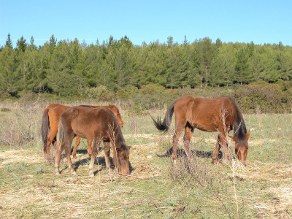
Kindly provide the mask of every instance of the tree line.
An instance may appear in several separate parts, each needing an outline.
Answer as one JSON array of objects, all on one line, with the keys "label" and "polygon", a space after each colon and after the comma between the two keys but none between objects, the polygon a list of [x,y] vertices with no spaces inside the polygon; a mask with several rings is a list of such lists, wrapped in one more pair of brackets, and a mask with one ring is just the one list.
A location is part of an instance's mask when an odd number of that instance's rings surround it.
[{"label": "tree line", "polygon": [[29,42],[23,37],[17,40],[16,44],[13,48],[11,37],[8,33],[6,43],[0,47],[0,90],[3,95],[17,96],[19,92],[52,93],[61,96],[75,96],[96,87],[102,86],[111,91],[118,91],[133,87],[139,89],[145,85],[156,84],[168,88],[224,87],[239,84],[248,84],[259,81],[264,81],[270,83],[275,83],[279,81],[289,81],[292,77],[292,47],[280,44],[271,44],[257,45],[253,43],[224,43],[218,38],[214,43],[210,38],[205,38],[191,42],[175,43],[172,37],[168,37],[166,43],[154,42],[134,45],[127,36],[117,39],[110,36],[108,40],[102,43],[88,44],[77,39],[59,41],[52,35],[49,40],[40,46],[36,46],[32,36]]}]

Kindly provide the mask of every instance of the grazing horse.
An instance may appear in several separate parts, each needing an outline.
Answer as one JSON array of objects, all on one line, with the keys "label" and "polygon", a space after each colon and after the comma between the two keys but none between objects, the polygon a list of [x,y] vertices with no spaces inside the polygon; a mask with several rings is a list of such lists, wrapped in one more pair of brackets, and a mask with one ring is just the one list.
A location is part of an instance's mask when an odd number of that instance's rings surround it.
[{"label": "grazing horse", "polygon": [[[58,126],[60,118],[60,115],[65,111],[71,107],[69,106],[68,106],[60,104],[50,104],[44,111],[43,113],[41,131],[42,135],[43,147],[44,155],[47,160],[52,160],[52,158],[50,152],[50,145],[53,144],[55,148],[55,145],[56,137],[58,130]],[[118,122],[121,127],[123,127],[123,121],[120,114],[119,109],[114,105],[109,105],[105,107],[107,107],[112,111],[117,118]],[[76,158],[76,154],[77,148],[80,143],[80,138],[81,137],[77,136],[72,155],[75,159]],[[91,151],[91,142],[88,142],[88,152],[90,155]],[[93,107],[97,107],[99,106],[94,106],[84,105],[82,106]]]},{"label": "grazing horse", "polygon": [[184,96],[174,101],[168,109],[163,121],[159,118],[156,120],[152,118],[157,129],[161,131],[168,131],[170,126],[173,113],[175,114],[175,131],[173,137],[173,151],[172,155],[174,163],[177,157],[177,147],[178,141],[183,129],[185,130],[184,137],[184,149],[188,158],[192,157],[189,146],[192,134],[195,128],[203,131],[212,132],[219,132],[216,145],[212,154],[212,159],[213,163],[218,162],[218,158],[219,150],[222,145],[223,153],[223,160],[229,159],[227,151],[227,135],[232,129],[234,132],[233,139],[235,142],[235,152],[239,160],[245,163],[248,149],[248,141],[250,134],[247,130],[243,118],[242,113],[233,99],[229,97],[221,97],[212,99],[188,96]]},{"label": "grazing horse", "polygon": [[57,147],[55,163],[56,173],[60,173],[59,167],[60,163],[61,153],[64,148],[71,173],[76,174],[71,161],[70,154],[72,141],[75,135],[86,138],[88,142],[93,142],[92,147],[91,159],[89,169],[89,175],[94,177],[93,167],[97,150],[97,146],[102,140],[104,144],[106,166],[109,171],[110,167],[110,142],[112,145],[116,166],[120,174],[125,175],[130,173],[129,156],[129,148],[126,144],[120,127],[114,114],[106,107],[101,107],[93,108],[82,106],[75,107],[72,107],[61,114],[57,137]]}]

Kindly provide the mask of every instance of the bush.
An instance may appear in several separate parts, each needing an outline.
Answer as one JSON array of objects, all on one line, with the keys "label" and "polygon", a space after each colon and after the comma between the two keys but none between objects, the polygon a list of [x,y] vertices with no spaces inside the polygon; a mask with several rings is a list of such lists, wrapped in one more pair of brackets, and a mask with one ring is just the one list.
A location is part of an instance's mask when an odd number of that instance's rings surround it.
[{"label": "bush", "polygon": [[291,112],[291,95],[287,92],[282,91],[283,87],[278,84],[257,83],[259,84],[254,84],[243,86],[238,87],[235,89],[234,96],[239,104],[242,110],[249,113],[280,113]]},{"label": "bush", "polygon": [[84,88],[82,94],[83,97],[91,99],[94,99],[98,101],[109,101],[111,102],[116,99],[115,94],[112,92],[108,90],[106,86],[100,85],[100,86],[88,88]]}]

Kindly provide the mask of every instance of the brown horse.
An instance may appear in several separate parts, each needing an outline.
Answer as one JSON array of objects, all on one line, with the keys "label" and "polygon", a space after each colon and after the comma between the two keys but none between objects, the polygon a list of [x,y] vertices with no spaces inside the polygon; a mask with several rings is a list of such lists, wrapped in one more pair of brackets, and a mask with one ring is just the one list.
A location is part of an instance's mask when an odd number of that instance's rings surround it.
[{"label": "brown horse", "polygon": [[246,129],[245,123],[241,112],[233,99],[229,97],[221,97],[212,99],[188,96],[184,96],[174,101],[167,111],[163,122],[159,117],[156,121],[152,118],[157,129],[161,131],[168,131],[170,126],[173,113],[175,114],[175,131],[173,137],[173,152],[172,156],[175,163],[177,156],[177,146],[179,138],[184,128],[185,131],[184,138],[184,148],[188,158],[192,157],[189,146],[192,134],[195,128],[203,131],[214,132],[219,132],[217,142],[212,155],[213,163],[218,162],[218,158],[219,150],[222,145],[223,151],[223,160],[229,159],[227,151],[227,135],[229,131],[233,130],[234,132],[233,140],[235,141],[235,152],[239,160],[245,163],[248,149],[248,141],[250,134]]},{"label": "brown horse", "polygon": [[[58,130],[58,126],[60,118],[60,115],[65,111],[71,107],[69,106],[68,106],[60,104],[50,104],[44,111],[43,113],[41,131],[42,135],[43,147],[44,155],[47,160],[52,160],[52,157],[50,153],[50,145],[53,144],[55,148],[55,145],[56,137]],[[120,126],[123,127],[123,121],[120,114],[119,109],[114,105],[109,105],[105,107],[107,107],[112,111],[117,118]],[[81,137],[77,136],[72,155],[75,159],[76,157],[76,153],[78,146],[80,143],[80,138]],[[91,151],[90,142],[88,142],[88,152],[90,155]],[[97,106],[92,106],[84,105],[82,106],[93,107],[99,107]]]},{"label": "brown horse", "polygon": [[60,163],[61,153],[64,148],[71,173],[76,174],[71,161],[70,155],[71,145],[75,134],[83,138],[86,138],[88,142],[93,142],[92,147],[91,160],[89,168],[89,175],[94,177],[93,168],[97,150],[97,145],[103,140],[105,155],[106,166],[109,171],[110,166],[110,162],[109,158],[110,154],[110,143],[112,143],[114,153],[114,157],[116,160],[116,165],[120,174],[125,175],[130,173],[129,156],[129,148],[126,144],[119,125],[115,116],[107,107],[92,108],[83,106],[78,106],[76,107],[72,107],[65,111],[60,117],[57,139],[57,147],[55,163],[56,173],[60,173],[59,167]]}]

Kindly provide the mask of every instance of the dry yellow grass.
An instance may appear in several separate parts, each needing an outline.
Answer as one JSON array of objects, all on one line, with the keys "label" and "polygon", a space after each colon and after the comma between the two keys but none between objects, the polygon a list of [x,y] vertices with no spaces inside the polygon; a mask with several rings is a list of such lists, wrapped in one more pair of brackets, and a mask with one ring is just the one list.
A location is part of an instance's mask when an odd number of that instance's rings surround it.
[{"label": "dry yellow grass", "polygon": [[[54,166],[46,162],[43,157],[39,132],[41,113],[41,106],[32,106],[31,112],[23,111],[17,106],[6,112],[0,112],[0,122],[4,125],[0,132],[0,165],[0,218],[150,218],[236,218],[292,218],[292,174],[291,139],[292,133],[287,121],[292,121],[292,115],[246,115],[247,126],[253,128],[248,159],[248,164],[245,168],[235,160],[234,165],[212,165],[210,157],[198,157],[190,164],[185,164],[183,156],[177,167],[173,168],[170,157],[160,158],[155,155],[164,151],[171,145],[172,130],[166,134],[162,134],[156,131],[149,116],[128,115],[126,111],[121,111],[125,121],[123,132],[127,143],[132,146],[131,150],[130,159],[133,170],[129,177],[121,177],[114,171],[110,174],[104,169],[103,151],[99,156],[100,165],[95,165],[95,170],[99,170],[93,178],[88,176],[88,163],[87,154],[78,154],[76,162],[78,163],[77,176],[73,176],[65,169],[66,162],[62,163],[63,173],[59,176],[54,175]],[[210,152],[215,144],[216,134],[205,133],[195,130],[192,142],[192,149],[201,151]],[[13,139],[2,139],[7,137],[5,130],[11,133],[19,132],[20,141],[15,143]],[[31,135],[27,142],[20,139]],[[4,142],[12,142],[5,147]],[[188,165],[192,167],[191,171],[187,170]],[[86,148],[84,143],[80,149]]]}]

